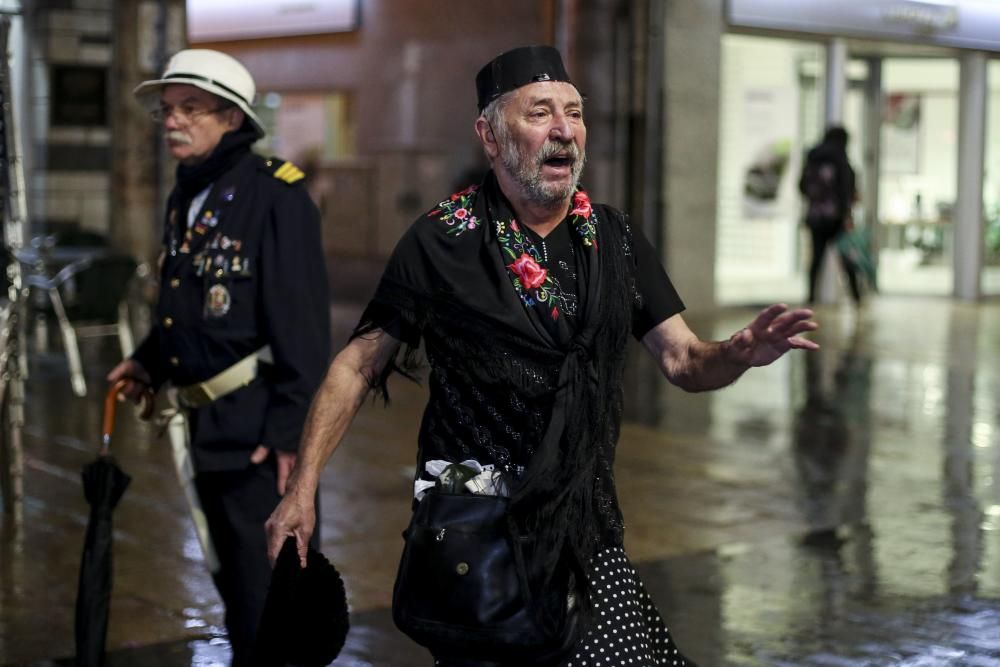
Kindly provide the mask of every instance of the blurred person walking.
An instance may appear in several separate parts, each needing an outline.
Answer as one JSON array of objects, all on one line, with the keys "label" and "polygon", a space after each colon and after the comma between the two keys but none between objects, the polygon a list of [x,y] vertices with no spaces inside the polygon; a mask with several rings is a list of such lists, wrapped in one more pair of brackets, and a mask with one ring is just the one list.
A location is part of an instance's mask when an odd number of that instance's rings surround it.
[{"label": "blurred person walking", "polygon": [[[819,278],[827,249],[840,235],[853,229],[852,205],[857,201],[855,174],[847,156],[848,134],[842,126],[831,126],[820,143],[809,150],[799,181],[799,190],[806,200],[807,210],[804,222],[810,231],[812,251],[809,272],[809,304],[816,303]],[[855,303],[860,305],[861,293],[856,267],[844,253],[838,253]]]},{"label": "blurred person walking", "polygon": [[253,154],[251,145],[266,134],[252,107],[256,87],[250,74],[238,60],[215,50],[182,50],[171,58],[161,79],[144,82],[133,91],[140,102],[150,107],[153,120],[162,124],[168,151],[177,161],[176,184],[168,199],[160,268],[159,297],[153,329],[130,358],[117,365],[108,375],[109,382],[129,381],[124,393],[135,399],[144,386],[156,389],[169,382],[188,424],[195,485],[220,565],[213,578],[225,605],[226,625],[233,652],[233,665],[251,665],[254,636],[265,601],[271,572],[267,557],[264,523],[279,501],[294,462],[309,403],[329,362],[331,340],[327,275],[321,250],[319,214],[302,184],[303,173],[290,163]]},{"label": "blurred person walking", "polygon": [[[312,502],[323,467],[342,440],[357,410],[372,389],[385,394],[391,372],[414,370],[414,354],[421,341],[430,369],[429,398],[419,436],[413,522],[407,532],[407,546],[394,593],[394,619],[445,667],[495,667],[502,665],[691,664],[676,646],[623,549],[624,522],[617,502],[613,466],[622,412],[622,382],[628,336],[639,339],[671,382],[693,392],[726,386],[751,367],[770,364],[791,349],[817,349],[799,334],[815,329],[811,311],[774,304],[725,342],[705,342],[696,337],[680,315],[684,306],[650,244],[621,211],[593,202],[578,183],[585,159],[584,103],[555,48],[539,46],[509,50],[483,67],[476,79],[479,112],[474,129],[492,168],[483,180],[447,197],[410,227],[398,244],[349,344],[336,356],[310,410],[299,457],[284,498],[268,522],[269,556],[276,557],[288,535],[297,539],[301,559],[316,524]],[[464,522],[428,532],[419,520],[441,508],[465,515],[461,498],[496,499],[463,503],[503,511],[486,519],[483,532]],[[484,573],[512,554],[518,576],[497,580]],[[509,629],[527,616],[528,624],[499,638],[485,618]],[[526,648],[526,636],[539,634],[551,640]],[[513,588],[508,607],[491,604]],[[468,547],[473,557],[448,559]],[[488,543],[492,528],[505,538]],[[475,556],[483,544],[489,555]]]}]

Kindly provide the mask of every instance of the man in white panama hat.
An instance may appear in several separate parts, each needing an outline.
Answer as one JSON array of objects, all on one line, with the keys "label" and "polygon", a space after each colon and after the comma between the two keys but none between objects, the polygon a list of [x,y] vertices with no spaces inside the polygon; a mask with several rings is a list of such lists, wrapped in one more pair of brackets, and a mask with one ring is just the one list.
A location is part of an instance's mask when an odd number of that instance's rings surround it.
[{"label": "man in white panama hat", "polygon": [[303,186],[303,173],[291,163],[252,154],[251,145],[266,134],[252,108],[256,83],[240,61],[218,51],[193,49],[174,54],[161,78],[141,83],[133,92],[162,126],[169,153],[178,161],[176,184],[167,202],[158,305],[153,329],[132,356],[119,364],[107,375],[110,382],[126,379],[125,393],[135,399],[143,387],[171,386],[190,429],[190,449],[198,495],[219,563],[214,579],[226,607],[226,624],[233,650],[233,665],[250,664],[255,632],[266,597],[270,568],[266,553],[264,522],[279,501],[296,454],[310,399],[321,381],[330,353],[328,285],[321,244],[319,214]]}]

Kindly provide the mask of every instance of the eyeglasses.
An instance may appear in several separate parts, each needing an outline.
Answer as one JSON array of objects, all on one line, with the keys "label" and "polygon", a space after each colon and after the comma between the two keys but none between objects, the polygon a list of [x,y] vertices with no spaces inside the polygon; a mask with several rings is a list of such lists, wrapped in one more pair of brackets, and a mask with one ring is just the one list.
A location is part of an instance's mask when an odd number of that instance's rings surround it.
[{"label": "eyeglasses", "polygon": [[152,110],[149,115],[152,121],[156,123],[164,123],[168,118],[172,116],[181,124],[189,124],[201,117],[210,114],[222,112],[232,108],[232,105],[225,105],[214,108],[204,109],[188,105],[182,105],[178,107],[173,107],[165,106]]}]

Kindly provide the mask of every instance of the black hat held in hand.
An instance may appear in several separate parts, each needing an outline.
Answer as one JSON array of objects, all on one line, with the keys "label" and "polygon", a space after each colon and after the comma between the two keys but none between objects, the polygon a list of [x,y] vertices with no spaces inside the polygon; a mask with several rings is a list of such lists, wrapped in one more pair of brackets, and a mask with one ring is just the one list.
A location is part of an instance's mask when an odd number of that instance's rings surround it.
[{"label": "black hat held in hand", "polygon": [[503,94],[530,83],[546,81],[559,81],[572,83],[564,67],[560,53],[555,47],[540,45],[515,48],[500,55],[484,66],[476,76],[478,107],[480,113],[492,101]]},{"label": "black hat held in hand", "polygon": [[307,555],[307,568],[301,569],[294,536],[287,538],[277,559],[257,635],[254,662],[258,667],[283,667],[288,663],[308,667],[326,666],[335,659],[344,645],[349,626],[348,606],[343,582],[337,570],[322,554],[310,548]]}]

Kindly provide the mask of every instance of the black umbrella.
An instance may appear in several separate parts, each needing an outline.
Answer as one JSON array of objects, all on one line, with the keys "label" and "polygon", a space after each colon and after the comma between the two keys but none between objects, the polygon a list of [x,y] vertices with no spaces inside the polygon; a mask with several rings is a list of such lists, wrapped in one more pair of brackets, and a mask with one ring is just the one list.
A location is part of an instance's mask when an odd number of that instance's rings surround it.
[{"label": "black umbrella", "polygon": [[[97,459],[83,467],[82,474],[84,495],[91,508],[85,539],[79,576],[75,618],[76,664],[82,667],[97,667],[103,663],[108,622],[112,577],[112,513],[132,479],[120,468],[110,454],[110,443],[118,394],[126,383],[120,381],[109,390],[105,400],[102,443]],[[146,395],[145,417],[152,411],[151,395]]]}]

